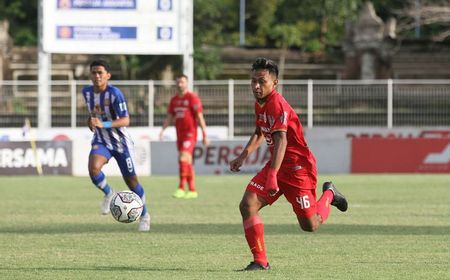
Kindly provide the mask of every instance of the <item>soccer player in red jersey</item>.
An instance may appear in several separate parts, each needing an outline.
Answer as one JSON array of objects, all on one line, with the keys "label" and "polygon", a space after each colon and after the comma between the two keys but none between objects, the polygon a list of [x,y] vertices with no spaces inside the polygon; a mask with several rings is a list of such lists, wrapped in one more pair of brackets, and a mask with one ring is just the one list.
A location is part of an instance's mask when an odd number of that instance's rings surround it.
[{"label": "soccer player in red jersey", "polygon": [[[193,151],[195,147],[197,139],[197,126],[199,125],[202,131],[202,140],[205,147],[209,142],[206,132],[206,125],[203,114],[203,107],[200,99],[197,94],[188,90],[188,79],[186,75],[182,75],[176,78],[177,94],[172,97],[167,112],[167,117],[164,122],[160,134],[160,139],[162,139],[164,130],[170,125],[175,123],[177,138],[177,146],[179,153],[178,164],[179,162],[179,187],[173,195],[176,198],[197,198],[198,194],[195,187],[193,161]],[[186,182],[188,185],[188,191],[185,191]]]},{"label": "soccer player in red jersey", "polygon": [[252,178],[247,187],[239,206],[243,221],[243,225],[246,239],[254,259],[244,270],[265,270],[270,268],[265,249],[263,224],[258,211],[268,205],[272,204],[283,194],[290,203],[302,230],[310,232],[316,231],[322,223],[326,221],[330,211],[330,204],[337,207],[342,212],[347,211],[347,200],[336,188],[331,182],[324,182],[322,195],[317,201],[316,188],[316,160],[305,140],[301,123],[295,111],[276,89],[278,82],[278,66],[272,61],[265,58],[259,58],[252,64],[251,81],[251,86],[255,101],[256,129],[241,154],[235,159],[230,162],[230,170],[237,173],[246,159],[253,152],[265,141],[269,147],[271,158],[263,168]]}]

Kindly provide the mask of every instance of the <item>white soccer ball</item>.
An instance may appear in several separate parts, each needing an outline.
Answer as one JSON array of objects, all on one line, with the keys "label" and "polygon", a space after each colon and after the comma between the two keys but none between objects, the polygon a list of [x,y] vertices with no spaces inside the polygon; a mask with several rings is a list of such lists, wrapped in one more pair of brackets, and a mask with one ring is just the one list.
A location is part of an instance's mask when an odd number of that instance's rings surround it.
[{"label": "white soccer ball", "polygon": [[115,220],[124,223],[130,223],[136,221],[140,217],[143,210],[144,205],[142,201],[139,196],[135,193],[131,191],[126,190],[126,191],[117,192],[112,198],[110,204],[110,209],[111,213]]}]

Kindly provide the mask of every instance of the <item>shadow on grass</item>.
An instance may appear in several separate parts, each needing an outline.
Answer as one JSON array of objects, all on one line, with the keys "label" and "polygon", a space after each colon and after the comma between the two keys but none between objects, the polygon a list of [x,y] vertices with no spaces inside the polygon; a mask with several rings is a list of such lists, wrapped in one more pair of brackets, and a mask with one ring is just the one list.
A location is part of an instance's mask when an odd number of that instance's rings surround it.
[{"label": "shadow on grass", "polygon": [[162,272],[167,271],[178,272],[188,271],[188,269],[182,268],[155,268],[141,267],[119,266],[100,266],[98,267],[24,267],[10,268],[4,267],[0,268],[0,271],[4,270],[7,271],[12,271],[16,270],[17,271],[24,272],[31,271],[29,272],[44,271],[48,272],[55,271],[74,271],[72,272],[81,271],[105,271],[128,272],[141,272],[160,271]]},{"label": "shadow on grass", "polygon": [[[353,235],[447,235],[450,231],[450,226],[391,225],[346,224],[325,224],[314,234]],[[12,226],[0,227],[0,234],[70,234],[104,232],[112,233],[117,232],[137,232],[137,224],[120,224],[116,223],[106,224],[71,224],[66,223],[62,224],[48,224]],[[241,224],[153,224],[150,234],[194,234],[241,235],[243,232]],[[288,234],[308,234],[301,231],[298,225],[294,224],[265,224],[265,235]]]}]

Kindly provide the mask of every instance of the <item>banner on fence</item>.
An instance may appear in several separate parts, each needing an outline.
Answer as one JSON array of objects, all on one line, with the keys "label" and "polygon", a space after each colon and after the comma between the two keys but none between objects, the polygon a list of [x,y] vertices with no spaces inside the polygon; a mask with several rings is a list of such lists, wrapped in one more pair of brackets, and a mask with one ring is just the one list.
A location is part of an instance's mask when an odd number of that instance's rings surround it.
[{"label": "banner on fence", "polygon": [[[229,168],[229,162],[238,156],[246,145],[246,141],[235,140],[237,141],[211,141],[210,145],[206,147],[202,146],[201,142],[198,142],[193,155],[196,174],[225,174],[230,173]],[[178,153],[175,142],[151,142],[151,148],[152,160],[151,164],[152,170],[151,174],[160,175],[173,175],[178,174]],[[241,169],[241,173],[253,173],[260,169],[271,156],[266,145],[262,145],[259,149],[252,154]]]},{"label": "banner on fence", "polygon": [[352,141],[351,169],[352,173],[388,173],[392,172],[403,173],[450,173],[450,138],[413,138],[409,139],[369,138],[353,138]]},{"label": "banner on fence", "polygon": [[72,175],[72,141],[38,141],[34,143],[30,142],[0,142],[0,175]]},{"label": "banner on fence", "polygon": [[[196,174],[229,174],[229,163],[239,155],[247,143],[246,139],[242,140],[237,140],[211,141],[210,146],[204,147],[199,141],[193,153]],[[346,139],[318,139],[309,145],[316,157],[318,173],[349,173],[350,169],[350,140]],[[174,175],[178,174],[178,154],[175,142],[151,142],[151,173],[155,175]],[[270,158],[270,154],[266,144],[263,143],[258,150],[251,154],[242,167],[240,173],[255,173],[260,170],[263,166]]]}]

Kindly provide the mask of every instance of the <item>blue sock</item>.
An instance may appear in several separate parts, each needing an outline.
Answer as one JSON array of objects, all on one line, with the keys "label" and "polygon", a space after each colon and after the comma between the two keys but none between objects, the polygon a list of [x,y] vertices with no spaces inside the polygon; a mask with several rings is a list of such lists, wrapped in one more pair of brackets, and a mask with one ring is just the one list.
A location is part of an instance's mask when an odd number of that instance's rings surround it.
[{"label": "blue sock", "polygon": [[135,187],[133,191],[141,198],[144,203],[143,211],[142,212],[141,216],[145,216],[147,212],[147,208],[145,198],[145,193],[143,187],[138,183]]},{"label": "blue sock", "polygon": [[96,187],[103,191],[105,195],[110,193],[112,191],[110,186],[107,183],[106,178],[103,172],[101,172],[96,176],[91,176],[91,180]]},{"label": "blue sock", "polygon": [[101,190],[103,191],[105,195],[110,193],[112,191],[110,186],[108,185],[107,185]]}]

